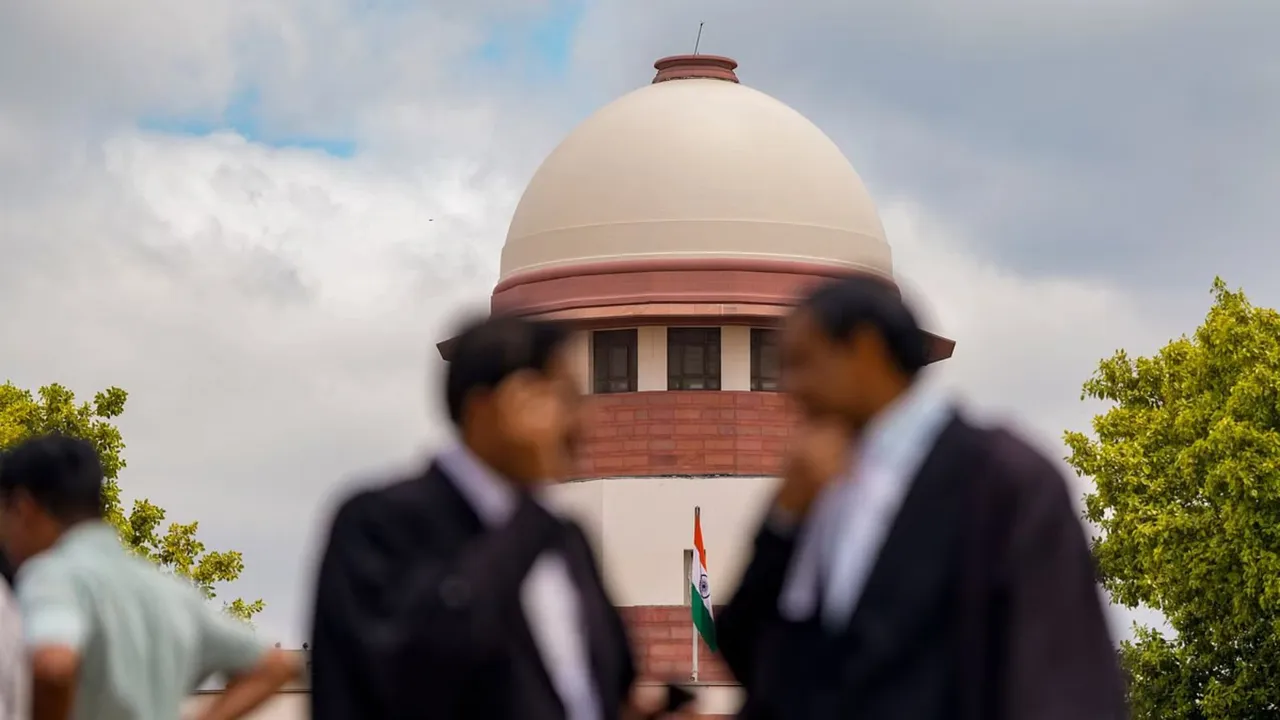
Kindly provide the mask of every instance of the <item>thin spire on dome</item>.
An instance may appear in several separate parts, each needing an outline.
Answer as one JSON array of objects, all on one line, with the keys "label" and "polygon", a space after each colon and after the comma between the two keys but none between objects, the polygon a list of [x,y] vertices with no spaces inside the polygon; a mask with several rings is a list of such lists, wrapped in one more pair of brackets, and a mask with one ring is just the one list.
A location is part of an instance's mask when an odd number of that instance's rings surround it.
[{"label": "thin spire on dome", "polygon": [[715,79],[736,83],[740,81],[734,72],[739,63],[730,58],[721,56],[692,54],[665,57],[655,62],[654,67],[658,71],[653,81],[654,84],[673,80],[694,79]]}]

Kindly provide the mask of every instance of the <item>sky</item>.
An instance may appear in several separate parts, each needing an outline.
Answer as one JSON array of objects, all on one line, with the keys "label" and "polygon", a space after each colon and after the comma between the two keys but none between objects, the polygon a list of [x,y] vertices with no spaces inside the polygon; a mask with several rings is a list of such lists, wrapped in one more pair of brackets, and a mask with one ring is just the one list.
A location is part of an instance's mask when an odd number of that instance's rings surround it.
[{"label": "sky", "polygon": [[447,336],[461,309],[485,306],[507,225],[527,179],[564,134],[610,99],[650,82],[657,57],[690,51],[702,22],[701,51],[736,57],[741,80],[794,106],[831,136],[859,171],[880,208],[900,278],[934,328],[960,342],[936,376],[979,415],[1018,422],[1049,455],[1062,457],[1061,431],[1086,428],[1098,407],[1080,400],[1080,387],[1099,359],[1120,348],[1146,355],[1203,320],[1216,274],[1260,304],[1280,305],[1280,287],[1269,281],[1280,258],[1280,135],[1280,4],[1245,0],[917,0],[764,2],[760,0],[541,0],[210,0],[182,5],[155,0],[0,2],[0,345],[0,377],[30,388],[59,381],[85,396],[112,384],[127,389],[125,494],[152,499],[176,521],[198,520],[207,545],[243,551],[247,569],[225,596],[266,599],[259,631],[290,646],[304,642],[317,541],[336,499],[357,485],[417,462],[445,439],[435,342]]}]

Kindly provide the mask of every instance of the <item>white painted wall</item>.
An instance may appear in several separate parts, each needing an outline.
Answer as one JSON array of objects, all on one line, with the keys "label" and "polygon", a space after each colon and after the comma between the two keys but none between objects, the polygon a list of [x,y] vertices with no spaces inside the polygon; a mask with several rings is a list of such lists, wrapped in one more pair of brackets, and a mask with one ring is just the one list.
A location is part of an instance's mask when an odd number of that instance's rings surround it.
[{"label": "white painted wall", "polygon": [[667,345],[666,328],[659,326],[647,326],[638,328],[637,345],[637,391],[667,391]]},{"label": "white painted wall", "polygon": [[572,334],[567,348],[567,352],[573,373],[578,377],[580,391],[589,394],[592,390],[591,356],[591,335],[586,331]]},{"label": "white painted wall", "polygon": [[701,507],[703,533],[715,602],[723,602],[734,589],[751,552],[754,535],[777,481],[773,477],[651,477],[647,478],[614,478],[574,482],[549,489],[551,502],[590,529],[614,602],[620,605],[682,605],[686,582],[682,553],[692,545],[694,507]]},{"label": "white painted wall", "polygon": [[721,328],[721,389],[725,391],[750,391],[750,328],[745,326],[726,326]]},{"label": "white painted wall", "polygon": [[604,484],[598,481],[584,481],[548,488],[549,504],[577,521],[592,544],[597,556],[597,560],[603,562],[604,532]]}]

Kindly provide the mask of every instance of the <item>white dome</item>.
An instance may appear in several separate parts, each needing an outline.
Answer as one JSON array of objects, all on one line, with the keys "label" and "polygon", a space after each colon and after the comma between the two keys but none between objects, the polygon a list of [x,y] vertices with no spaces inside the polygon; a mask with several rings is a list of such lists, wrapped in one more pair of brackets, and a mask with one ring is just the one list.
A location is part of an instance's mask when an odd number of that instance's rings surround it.
[{"label": "white dome", "polygon": [[634,91],[598,111],[579,126],[551,154],[534,175],[515,212],[501,257],[501,276],[582,263],[680,258],[780,260],[831,265],[892,277],[891,255],[877,211],[857,173],[830,139],[802,115],[766,94],[726,80],[694,78],[659,82]]}]

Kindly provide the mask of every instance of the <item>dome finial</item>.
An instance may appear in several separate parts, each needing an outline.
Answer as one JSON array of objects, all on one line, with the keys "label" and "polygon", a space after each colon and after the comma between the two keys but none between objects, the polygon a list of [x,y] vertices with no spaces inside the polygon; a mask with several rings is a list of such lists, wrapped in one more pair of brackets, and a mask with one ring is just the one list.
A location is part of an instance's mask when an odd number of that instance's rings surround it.
[{"label": "dome finial", "polygon": [[734,72],[738,64],[735,60],[722,56],[693,54],[695,55],[679,55],[662,58],[654,63],[654,67],[658,71],[653,81],[654,84],[669,81],[687,79],[715,79],[738,83],[739,79]]}]

